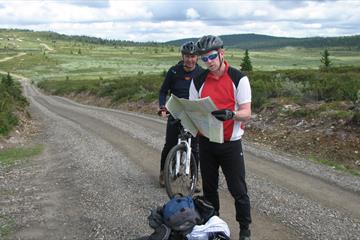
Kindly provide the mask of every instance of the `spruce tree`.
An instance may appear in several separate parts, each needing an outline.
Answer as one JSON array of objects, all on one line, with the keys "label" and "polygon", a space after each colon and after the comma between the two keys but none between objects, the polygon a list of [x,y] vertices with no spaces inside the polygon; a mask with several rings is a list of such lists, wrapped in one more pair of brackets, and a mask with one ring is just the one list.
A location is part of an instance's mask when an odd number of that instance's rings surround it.
[{"label": "spruce tree", "polygon": [[330,55],[327,49],[325,49],[323,53],[320,55],[322,56],[320,60],[323,65],[324,68],[327,69],[330,67],[331,63],[329,56],[330,56]]},{"label": "spruce tree", "polygon": [[248,49],[246,49],[244,57],[242,60],[242,62],[240,66],[241,66],[241,70],[244,71],[252,71],[252,66],[251,61],[249,55]]}]

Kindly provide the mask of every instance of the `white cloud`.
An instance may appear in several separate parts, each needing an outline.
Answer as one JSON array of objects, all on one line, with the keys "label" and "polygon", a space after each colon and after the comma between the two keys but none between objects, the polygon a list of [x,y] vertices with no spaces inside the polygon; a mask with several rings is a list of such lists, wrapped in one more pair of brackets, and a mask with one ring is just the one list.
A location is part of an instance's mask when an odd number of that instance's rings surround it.
[{"label": "white cloud", "polygon": [[78,1],[74,0],[58,1],[0,1],[0,28],[21,28],[37,30],[50,30],[66,34],[87,35],[105,38],[140,41],[163,41],[191,37],[197,37],[207,34],[217,34],[253,33],[292,37],[351,35],[360,34],[360,15],[358,11],[360,7],[360,1],[288,1],[284,0],[280,2],[268,0],[248,1],[235,1],[231,0],[221,1],[200,1],[156,0],[150,1],[146,0],[126,1],[115,0],[103,1]]},{"label": "white cloud", "polygon": [[269,16],[268,11],[264,10],[255,10],[254,12],[254,16],[268,16],[268,14]]},{"label": "white cloud", "polygon": [[138,1],[117,1],[113,0],[109,2],[109,7],[105,8],[104,7],[98,8],[90,7],[86,5],[82,6],[78,4],[74,5],[66,2],[56,1],[15,1],[3,2],[4,8],[0,9],[0,18],[1,22],[19,23],[23,24],[30,23],[43,23],[66,22],[91,22],[114,21],[128,21],[137,19],[141,20],[150,19],[154,16],[147,8]]},{"label": "white cloud", "polygon": [[186,14],[187,18],[192,19],[196,19],[200,17],[199,13],[193,8],[190,8],[186,10]]}]

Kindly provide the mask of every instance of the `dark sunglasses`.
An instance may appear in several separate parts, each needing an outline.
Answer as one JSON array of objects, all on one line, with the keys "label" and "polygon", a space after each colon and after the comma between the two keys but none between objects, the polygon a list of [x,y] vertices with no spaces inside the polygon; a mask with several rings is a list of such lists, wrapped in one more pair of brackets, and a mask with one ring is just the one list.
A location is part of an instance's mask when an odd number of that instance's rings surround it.
[{"label": "dark sunglasses", "polygon": [[202,61],[204,62],[208,62],[210,60],[215,60],[213,59],[217,58],[218,54],[217,52],[212,54],[211,54],[207,56],[201,56]]}]

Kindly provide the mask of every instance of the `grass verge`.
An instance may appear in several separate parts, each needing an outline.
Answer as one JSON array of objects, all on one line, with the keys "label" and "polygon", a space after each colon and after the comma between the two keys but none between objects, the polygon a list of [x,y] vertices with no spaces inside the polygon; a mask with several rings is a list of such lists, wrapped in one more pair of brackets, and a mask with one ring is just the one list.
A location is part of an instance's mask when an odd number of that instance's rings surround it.
[{"label": "grass verge", "polygon": [[12,219],[6,216],[2,215],[0,215],[0,235],[1,239],[3,239],[7,236],[12,232],[15,225],[15,221]]},{"label": "grass verge", "polygon": [[36,146],[24,148],[11,148],[1,151],[0,152],[0,165],[6,166],[10,166],[14,164],[16,160],[18,160],[35,156],[41,153],[43,149],[43,145],[36,145]]},{"label": "grass verge", "polygon": [[325,159],[321,159],[313,157],[309,157],[310,160],[314,162],[329,166],[334,169],[336,170],[345,172],[350,173],[350,174],[355,176],[360,177],[360,171],[359,171],[355,169],[349,168],[342,164],[338,163],[337,162]]}]

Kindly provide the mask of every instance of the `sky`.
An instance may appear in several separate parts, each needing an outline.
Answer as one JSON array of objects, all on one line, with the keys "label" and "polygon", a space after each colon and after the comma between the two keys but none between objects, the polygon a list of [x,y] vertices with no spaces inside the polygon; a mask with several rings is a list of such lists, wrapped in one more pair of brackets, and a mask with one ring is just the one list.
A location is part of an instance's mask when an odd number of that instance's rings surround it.
[{"label": "sky", "polygon": [[44,0],[40,1],[26,0],[22,1],[16,0],[0,0],[0,28],[12,28],[29,29],[37,31],[52,31],[69,35],[84,35],[98,37],[106,39],[127,40],[141,42],[152,41],[161,42],[185,38],[198,37],[210,34],[216,35],[254,33],[274,36],[297,37],[360,35],[360,0],[315,0],[311,1],[299,0],[254,0],[250,1],[214,0],[133,0],[129,1],[115,0]]}]

